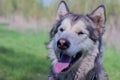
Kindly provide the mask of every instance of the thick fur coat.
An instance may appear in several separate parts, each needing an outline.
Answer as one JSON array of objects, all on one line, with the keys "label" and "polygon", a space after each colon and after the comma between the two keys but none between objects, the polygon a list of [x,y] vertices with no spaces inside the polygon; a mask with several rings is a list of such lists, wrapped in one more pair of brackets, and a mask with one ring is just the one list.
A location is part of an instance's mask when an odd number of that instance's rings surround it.
[{"label": "thick fur coat", "polygon": [[105,31],[105,24],[106,20],[105,9],[104,5],[101,5],[92,12],[91,13],[86,15],[76,14],[71,13],[68,8],[67,4],[63,1],[60,2],[62,3],[60,3],[57,11],[55,24],[50,33],[51,37],[51,39],[48,45],[48,50],[49,48],[50,53],[48,57],[49,58],[53,60],[51,67],[50,72],[48,79],[49,80],[108,80],[108,79],[105,72],[103,68],[102,58],[103,50],[103,46],[102,37]]}]

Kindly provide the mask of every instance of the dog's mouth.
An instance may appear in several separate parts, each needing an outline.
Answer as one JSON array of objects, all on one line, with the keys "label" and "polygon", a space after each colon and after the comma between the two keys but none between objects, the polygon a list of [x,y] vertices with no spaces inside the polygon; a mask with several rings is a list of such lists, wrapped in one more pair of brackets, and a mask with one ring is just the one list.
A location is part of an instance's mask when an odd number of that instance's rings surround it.
[{"label": "dog's mouth", "polygon": [[59,74],[59,73],[67,71],[79,58],[80,60],[81,55],[82,57],[82,52],[80,52],[82,51],[78,52],[76,56],[72,56],[72,57],[68,55],[61,53],[60,52],[60,57],[58,61],[57,63],[56,61],[56,63],[53,67],[55,73]]}]

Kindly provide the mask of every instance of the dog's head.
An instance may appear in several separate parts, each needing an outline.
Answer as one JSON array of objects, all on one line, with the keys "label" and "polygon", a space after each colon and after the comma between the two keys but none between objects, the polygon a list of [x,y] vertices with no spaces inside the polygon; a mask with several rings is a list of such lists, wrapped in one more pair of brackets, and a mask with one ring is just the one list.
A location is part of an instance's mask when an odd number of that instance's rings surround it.
[{"label": "dog's head", "polygon": [[51,31],[51,35],[53,43],[53,48],[57,57],[58,61],[58,62],[54,64],[54,71],[57,73],[63,72],[64,71],[71,67],[77,60],[81,58],[81,56],[86,55],[87,51],[91,50],[93,49],[95,44],[103,34],[104,32],[104,28],[106,20],[105,13],[105,7],[102,5],[97,8],[91,13],[87,15],[74,14],[69,11],[67,4],[63,1],[61,1],[58,8],[56,17],[56,21],[55,25]]}]

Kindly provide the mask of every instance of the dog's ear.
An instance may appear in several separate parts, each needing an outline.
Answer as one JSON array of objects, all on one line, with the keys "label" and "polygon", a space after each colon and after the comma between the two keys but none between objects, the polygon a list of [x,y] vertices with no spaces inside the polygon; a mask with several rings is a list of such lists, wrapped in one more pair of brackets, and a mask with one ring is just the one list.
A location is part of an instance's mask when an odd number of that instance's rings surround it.
[{"label": "dog's ear", "polygon": [[56,21],[62,20],[60,19],[65,16],[65,15],[69,13],[69,10],[67,5],[65,1],[61,1],[58,7],[56,17]]},{"label": "dog's ear", "polygon": [[96,28],[99,33],[99,34],[103,34],[105,30],[106,16],[105,8],[104,5],[101,5],[97,8],[93,11],[93,12],[88,15],[92,20],[94,22],[96,26]]}]

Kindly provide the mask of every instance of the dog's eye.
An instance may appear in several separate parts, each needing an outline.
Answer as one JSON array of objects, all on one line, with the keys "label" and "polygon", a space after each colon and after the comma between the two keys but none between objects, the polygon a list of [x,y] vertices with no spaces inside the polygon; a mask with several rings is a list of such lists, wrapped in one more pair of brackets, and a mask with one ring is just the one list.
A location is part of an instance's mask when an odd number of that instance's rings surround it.
[{"label": "dog's eye", "polygon": [[62,28],[60,28],[60,31],[63,32],[65,30]]},{"label": "dog's eye", "polygon": [[85,34],[84,33],[80,31],[81,32],[76,33],[79,35]]}]

